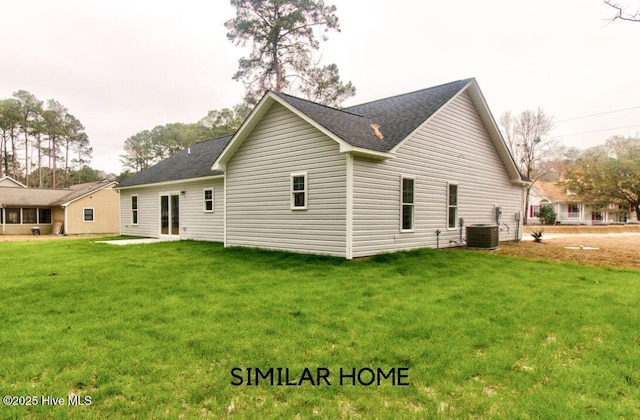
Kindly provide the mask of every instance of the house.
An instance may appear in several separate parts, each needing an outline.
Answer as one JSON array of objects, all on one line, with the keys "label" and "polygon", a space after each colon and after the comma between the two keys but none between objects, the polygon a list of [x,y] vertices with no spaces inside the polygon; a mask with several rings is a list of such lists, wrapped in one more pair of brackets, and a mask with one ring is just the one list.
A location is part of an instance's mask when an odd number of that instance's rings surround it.
[{"label": "house", "polygon": [[336,109],[277,92],[268,91],[233,136],[198,143],[119,184],[123,234],[165,238],[189,238],[223,242],[227,246],[244,246],[341,256],[348,259],[414,248],[462,245],[465,224],[500,224],[500,240],[514,240],[521,235],[520,221],[525,181],[519,172],[490,112],[475,79],[468,79],[342,109]]},{"label": "house", "polygon": [[0,187],[15,188],[27,188],[25,185],[14,179],[8,176],[4,176],[0,178]]},{"label": "house", "polygon": [[29,188],[11,178],[5,177],[0,182],[0,221],[2,234],[32,234],[32,229],[37,227],[37,231],[42,234],[58,233],[73,234],[97,234],[118,233],[120,229],[119,218],[119,197],[114,187],[118,183],[114,181],[104,181],[85,183],[72,186],[66,189],[45,189]]},{"label": "house", "polygon": [[231,140],[230,136],[194,144],[149,168],[120,183],[117,188],[120,192],[121,234],[126,235],[172,239],[191,239],[224,242],[224,172],[211,169],[212,164]]},{"label": "house", "polygon": [[625,223],[638,220],[634,211],[630,209],[629,205],[616,203],[602,204],[585,202],[576,195],[571,193],[566,187],[553,182],[544,182],[538,181],[532,187],[529,194],[529,224],[542,223],[538,217],[540,208],[545,205],[550,205],[556,214],[556,224],[582,224],[591,225],[621,223]]}]

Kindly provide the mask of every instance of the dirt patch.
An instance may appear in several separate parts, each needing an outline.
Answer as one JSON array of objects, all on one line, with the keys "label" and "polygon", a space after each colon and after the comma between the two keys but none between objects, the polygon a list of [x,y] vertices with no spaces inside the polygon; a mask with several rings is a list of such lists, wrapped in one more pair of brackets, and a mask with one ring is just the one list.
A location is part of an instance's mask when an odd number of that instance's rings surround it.
[{"label": "dirt patch", "polygon": [[605,234],[636,233],[640,233],[640,224],[626,224],[624,225],[555,225],[551,226],[541,225],[528,225],[524,227],[525,236],[528,236],[533,230],[543,230],[545,234]]},{"label": "dirt patch", "polygon": [[501,243],[500,248],[494,252],[499,254],[527,258],[542,259],[554,261],[567,261],[581,264],[611,267],[616,267],[640,269],[640,233],[588,234],[561,234],[555,238],[551,233],[549,238],[545,239],[544,234],[542,243],[537,243],[530,241],[524,241],[517,243]]}]

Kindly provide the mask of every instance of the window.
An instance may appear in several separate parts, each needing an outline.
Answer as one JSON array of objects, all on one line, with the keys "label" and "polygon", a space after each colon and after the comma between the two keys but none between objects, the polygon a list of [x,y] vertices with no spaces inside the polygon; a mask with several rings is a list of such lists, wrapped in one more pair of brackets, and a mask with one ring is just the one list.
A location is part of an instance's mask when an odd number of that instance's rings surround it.
[{"label": "window", "polygon": [[94,220],[94,209],[92,208],[84,208],[83,211],[83,221],[86,222],[93,222]]},{"label": "window", "polygon": [[401,177],[401,230],[405,231],[414,229],[415,185],[415,179],[406,177]]},{"label": "window", "polygon": [[300,173],[296,174],[291,174],[291,210],[302,210],[307,209],[308,196],[307,193],[307,173]]},{"label": "window", "polygon": [[207,188],[209,189],[204,189],[204,197],[203,195],[204,203],[204,211],[207,212],[213,212],[214,210],[214,192],[213,188]]},{"label": "window", "polygon": [[51,224],[51,209],[45,208],[40,208],[42,209],[38,209],[38,223],[43,224]]},{"label": "window", "polygon": [[23,208],[22,213],[22,223],[25,224],[36,224],[37,222],[37,209],[33,208]]},{"label": "window", "polygon": [[447,204],[448,208],[448,216],[447,214],[449,228],[456,228],[457,224],[458,212],[458,184],[448,184]]},{"label": "window", "polygon": [[131,198],[131,210],[132,224],[137,225],[138,223],[138,196],[134,194]]},{"label": "window", "polygon": [[7,208],[5,209],[6,219],[6,223],[9,224],[20,224],[20,217],[21,215],[20,208]]},{"label": "window", "polygon": [[531,205],[530,208],[530,217],[539,217],[540,213],[540,205]]},{"label": "window", "polygon": [[579,208],[577,204],[569,204],[568,207],[568,217],[571,218],[578,218],[579,216]]}]

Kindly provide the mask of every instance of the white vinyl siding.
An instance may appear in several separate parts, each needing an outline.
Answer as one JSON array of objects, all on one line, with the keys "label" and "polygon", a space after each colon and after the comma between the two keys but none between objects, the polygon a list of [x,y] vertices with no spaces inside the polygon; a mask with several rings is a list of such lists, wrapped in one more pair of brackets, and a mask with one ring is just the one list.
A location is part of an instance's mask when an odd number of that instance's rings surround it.
[{"label": "white vinyl siding", "polygon": [[[223,242],[223,211],[203,212],[203,189],[212,188],[219,193],[213,194],[214,202],[214,207],[223,208],[223,179],[217,179],[200,181],[194,180],[187,180],[183,183],[163,186],[142,186],[138,188],[124,189],[120,191],[122,227],[122,235],[127,235],[158,238],[160,233],[160,195],[170,192],[174,193],[184,191],[184,194],[179,194],[180,206],[180,238],[218,242]],[[133,224],[131,218],[131,195],[137,196],[138,206],[138,224]]]},{"label": "white vinyl siding", "polygon": [[[280,104],[275,103],[267,112],[226,165],[226,246],[243,246],[345,256],[346,244],[346,158],[340,151],[338,144]],[[306,211],[292,211],[292,174],[306,173]]]},{"label": "white vinyl siding", "polygon": [[[448,215],[447,190],[450,183],[458,184],[458,199],[457,218],[463,217],[466,224],[495,223],[494,205],[502,206],[503,212],[500,240],[514,240],[516,233],[515,213],[521,210],[522,188],[512,183],[509,175],[468,93],[464,92],[451,101],[398,147],[395,158],[381,161],[354,156],[354,173],[353,256],[357,257],[406,249],[425,247],[436,247],[436,231],[441,231],[439,247],[454,246],[459,243],[459,229],[448,229]],[[406,172],[415,176],[415,194],[414,227],[412,232],[400,232],[397,226],[402,214],[397,200],[401,192],[398,177]]]}]

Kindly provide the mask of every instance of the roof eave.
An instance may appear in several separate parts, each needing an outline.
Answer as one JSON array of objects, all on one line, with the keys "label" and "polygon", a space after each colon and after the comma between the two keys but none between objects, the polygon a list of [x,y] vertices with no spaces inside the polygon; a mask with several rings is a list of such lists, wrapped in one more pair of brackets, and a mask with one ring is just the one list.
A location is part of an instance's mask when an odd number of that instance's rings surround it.
[{"label": "roof eave", "polygon": [[340,152],[343,153],[350,153],[350,154],[369,158],[382,160],[395,157],[395,153],[390,152],[376,151],[375,150],[358,147],[347,144],[340,144]]},{"label": "roof eave", "polygon": [[117,181],[113,181],[106,183],[103,185],[99,186],[99,188],[93,189],[79,196],[64,202],[60,202],[54,203],[51,205],[56,205],[64,207],[66,207],[70,204],[97,192],[107,188],[118,184]]},{"label": "roof eave", "polygon": [[220,174],[218,175],[214,175],[202,177],[192,178],[188,178],[176,180],[164,181],[151,183],[147,183],[128,186],[117,186],[114,188],[116,191],[133,189],[142,188],[162,186],[169,186],[178,184],[191,183],[210,180],[220,179],[224,177],[224,174]]},{"label": "roof eave", "polygon": [[514,159],[501,133],[476,80],[472,79],[470,83],[460,91],[468,90],[471,97],[476,107],[493,143],[497,150],[513,183],[519,184],[526,187],[532,183],[523,177],[518,169]]},{"label": "roof eave", "polygon": [[522,187],[526,187],[527,188],[531,186],[531,181],[528,181],[521,178],[517,178],[519,179],[511,179],[511,183],[515,185],[518,185]]},{"label": "roof eave", "polygon": [[7,175],[0,178],[0,181],[7,180],[8,180],[14,183],[18,186],[22,188],[26,188],[28,187],[24,184]]},{"label": "roof eave", "polygon": [[261,99],[241,125],[227,145],[211,166],[211,170],[219,170],[224,171],[226,168],[226,164],[235,153],[253,129],[266,113],[277,98],[274,94],[268,91]]}]

